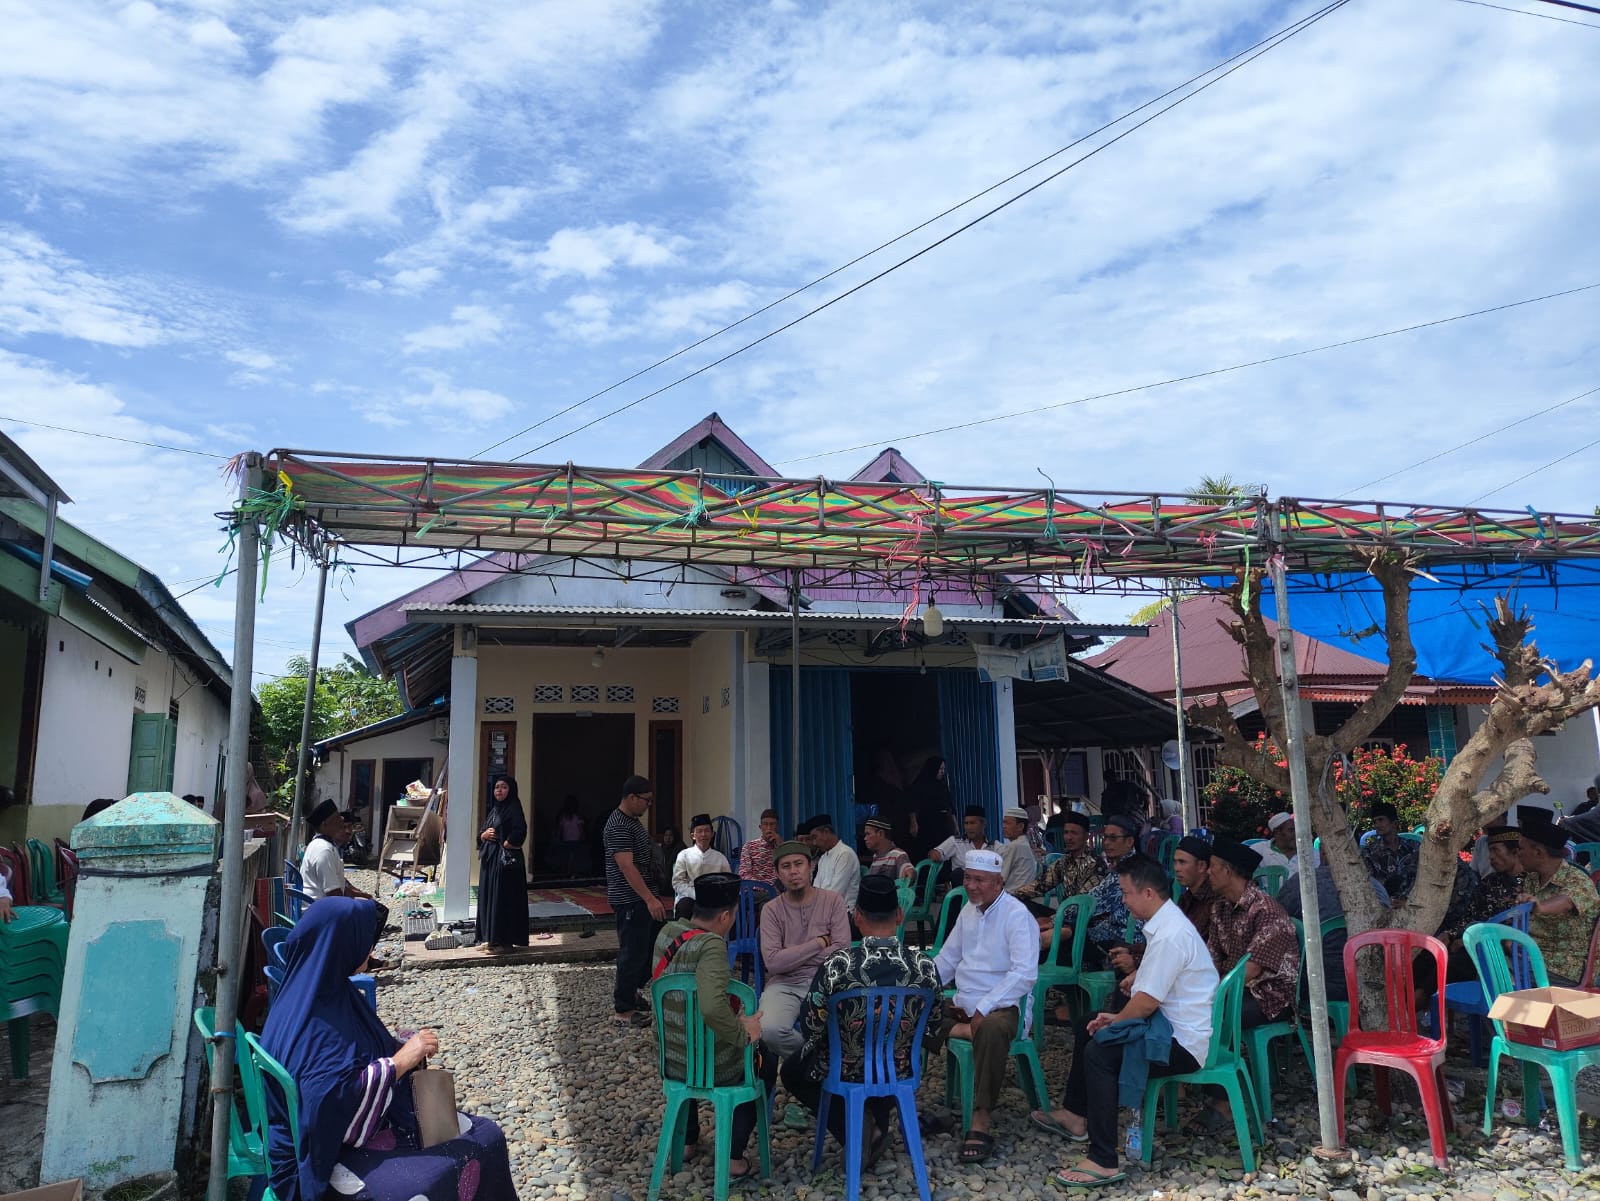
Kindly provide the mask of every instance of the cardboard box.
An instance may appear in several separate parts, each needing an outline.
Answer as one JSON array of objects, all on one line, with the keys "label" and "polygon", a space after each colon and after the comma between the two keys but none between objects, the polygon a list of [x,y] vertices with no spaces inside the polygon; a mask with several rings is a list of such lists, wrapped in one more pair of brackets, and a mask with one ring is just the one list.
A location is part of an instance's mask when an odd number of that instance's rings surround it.
[{"label": "cardboard box", "polygon": [[1504,1022],[1507,1037],[1512,1041],[1561,1051],[1600,1044],[1600,994],[1564,987],[1544,987],[1501,994],[1490,1008],[1488,1017]]},{"label": "cardboard box", "polygon": [[67,1181],[47,1185],[24,1191],[0,1195],[0,1201],[83,1201],[83,1178],[74,1178]]}]

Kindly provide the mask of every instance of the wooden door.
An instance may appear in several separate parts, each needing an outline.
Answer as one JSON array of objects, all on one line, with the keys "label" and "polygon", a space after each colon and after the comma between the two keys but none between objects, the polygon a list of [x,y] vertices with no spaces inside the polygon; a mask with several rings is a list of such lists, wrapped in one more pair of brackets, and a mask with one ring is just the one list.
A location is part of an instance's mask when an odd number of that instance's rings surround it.
[{"label": "wooden door", "polygon": [[[486,818],[494,777],[501,774],[515,777],[516,749],[516,722],[485,722],[481,727],[481,742],[479,772],[480,787],[474,806],[474,837]],[[526,811],[527,801],[525,797],[523,803]]]},{"label": "wooden door", "polygon": [[655,799],[651,809],[650,828],[657,836],[668,827],[676,828],[683,842],[689,841],[683,825],[682,796],[683,724],[681,720],[652,720],[648,727],[649,759],[649,777],[655,789]]}]

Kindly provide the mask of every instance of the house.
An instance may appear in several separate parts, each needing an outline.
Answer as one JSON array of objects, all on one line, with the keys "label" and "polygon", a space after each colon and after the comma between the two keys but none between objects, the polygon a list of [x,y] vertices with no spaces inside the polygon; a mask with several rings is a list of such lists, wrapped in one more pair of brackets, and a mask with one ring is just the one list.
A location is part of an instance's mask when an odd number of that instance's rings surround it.
[{"label": "house", "polygon": [[[370,668],[396,678],[406,705],[414,712],[450,699],[449,789],[453,830],[460,795],[471,796],[476,822],[494,774],[514,774],[531,811],[532,866],[539,871],[556,814],[571,797],[596,836],[626,777],[637,770],[655,783],[652,829],[679,828],[696,811],[734,818],[749,833],[765,807],[777,808],[785,830],[812,813],[827,812],[844,831],[857,825],[856,804],[874,804],[892,779],[909,780],[931,755],[944,756],[955,803],[983,805],[997,830],[1000,810],[1023,795],[1021,780],[1042,747],[1161,742],[1174,731],[1173,708],[1066,658],[1102,633],[1129,629],[1083,624],[1035,583],[993,576],[955,580],[879,571],[870,583],[805,571],[788,581],[735,569],[616,559],[599,550],[587,557],[544,558],[501,552],[435,580],[355,620],[346,628]],[[704,471],[723,494],[738,494],[741,481],[780,474],[713,413],[645,461],[641,470]],[[1049,684],[978,671],[976,648],[1024,651],[1052,647],[1057,679]],[[852,479],[918,484],[924,478],[896,449],[885,449]],[[798,723],[792,674],[797,641],[800,666]],[[942,630],[923,620],[930,603],[942,613]],[[1028,692],[1021,726],[1017,700]]]},{"label": "house", "polygon": [[[1175,697],[1171,623],[1179,622],[1185,708],[1222,696],[1247,736],[1253,737],[1265,728],[1245,672],[1242,649],[1222,626],[1236,619],[1225,597],[1205,593],[1182,600],[1175,611],[1168,605],[1150,622],[1147,640],[1124,639],[1088,658],[1088,663],[1139,689],[1168,699]],[[1481,682],[1437,679],[1415,675],[1396,706],[1367,740],[1369,745],[1405,745],[1414,755],[1433,754],[1447,761],[1480,724],[1496,689]],[[1308,731],[1326,735],[1337,729],[1376,688],[1385,676],[1386,664],[1294,631],[1294,642],[1304,718]],[[1551,798],[1570,808],[1581,800],[1596,771],[1595,731],[1586,718],[1537,739],[1538,771],[1552,787]],[[1201,743],[1192,748],[1197,786],[1203,788],[1215,766],[1215,746]],[[1275,632],[1277,623],[1267,618],[1268,629]]]},{"label": "house", "polygon": [[207,811],[218,815],[225,771],[232,674],[228,664],[155,575],[59,517],[58,509],[70,499],[14,442],[0,434],[0,752],[0,784],[12,792],[16,803],[0,809],[0,842],[67,837],[88,802],[146,789],[205,796]]},{"label": "house", "polygon": [[450,705],[441,701],[323,739],[312,745],[316,800],[333,799],[344,809],[353,809],[362,816],[377,846],[387,804],[403,794],[407,785],[417,780],[431,786],[442,772],[448,744]]}]

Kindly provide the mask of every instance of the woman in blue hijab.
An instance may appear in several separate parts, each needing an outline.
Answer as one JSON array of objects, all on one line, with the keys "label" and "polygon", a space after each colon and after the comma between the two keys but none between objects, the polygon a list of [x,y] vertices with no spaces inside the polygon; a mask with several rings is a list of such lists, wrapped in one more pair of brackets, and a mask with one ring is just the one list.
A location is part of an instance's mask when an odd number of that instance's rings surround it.
[{"label": "woman in blue hijab", "polygon": [[492,1121],[458,1115],[461,1136],[430,1148],[420,1148],[409,1074],[439,1050],[437,1035],[424,1029],[403,1044],[390,1033],[348,977],[360,969],[381,932],[381,908],[371,900],[329,896],[309,906],[283,945],[286,956],[286,974],[261,1036],[264,1049],[290,1072],[298,1087],[300,1129],[297,1155],[284,1102],[270,1082],[266,1089],[269,1114],[268,1149],[270,1185],[280,1201],[517,1201],[504,1136]]}]

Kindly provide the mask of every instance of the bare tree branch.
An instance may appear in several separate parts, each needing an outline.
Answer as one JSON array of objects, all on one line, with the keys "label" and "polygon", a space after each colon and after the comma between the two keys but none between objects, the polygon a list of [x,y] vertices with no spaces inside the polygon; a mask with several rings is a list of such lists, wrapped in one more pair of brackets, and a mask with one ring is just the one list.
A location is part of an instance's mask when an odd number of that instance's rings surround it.
[{"label": "bare tree branch", "polygon": [[1347,754],[1366,741],[1399,702],[1416,673],[1416,657],[1409,630],[1409,609],[1411,573],[1405,560],[1394,556],[1373,556],[1369,568],[1381,586],[1385,611],[1385,628],[1388,662],[1384,677],[1378,687],[1330,737],[1333,747],[1338,753]]}]

